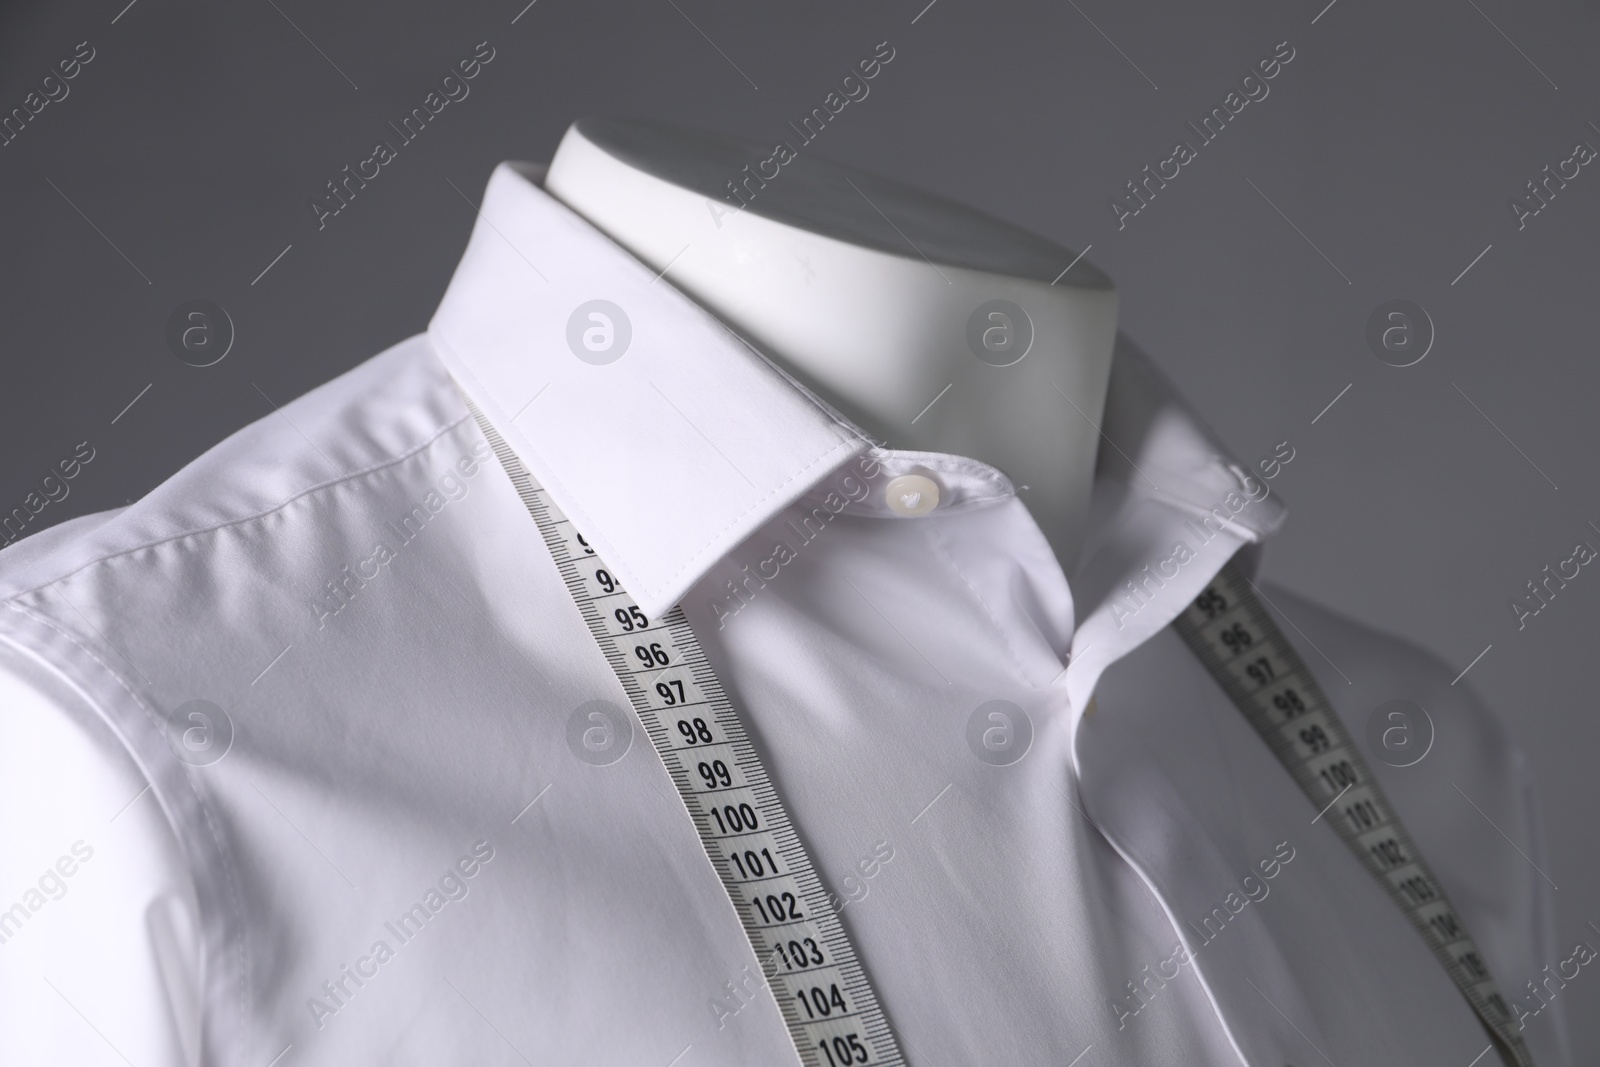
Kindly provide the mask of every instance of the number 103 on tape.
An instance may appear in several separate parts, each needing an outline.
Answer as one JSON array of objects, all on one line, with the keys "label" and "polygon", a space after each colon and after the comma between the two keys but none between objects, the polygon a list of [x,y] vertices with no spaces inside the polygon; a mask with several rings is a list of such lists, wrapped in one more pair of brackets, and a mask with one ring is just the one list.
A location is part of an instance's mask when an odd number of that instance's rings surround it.
[{"label": "number 103 on tape", "polygon": [[469,400],[469,407],[526,505],[594,639],[618,677],[634,711],[671,778],[760,963],[802,1062],[809,1067],[851,1067],[905,1064],[890,1027],[827,893],[729,698],[723,690],[682,611],[676,607],[661,618],[648,618],[579,532],[533,479],[496,431]]}]

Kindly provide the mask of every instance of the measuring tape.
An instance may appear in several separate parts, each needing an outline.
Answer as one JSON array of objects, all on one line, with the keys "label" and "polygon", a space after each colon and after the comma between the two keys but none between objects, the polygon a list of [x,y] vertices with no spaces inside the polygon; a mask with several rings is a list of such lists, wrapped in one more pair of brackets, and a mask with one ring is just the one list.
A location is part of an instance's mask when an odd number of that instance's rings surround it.
[{"label": "measuring tape", "polygon": [[1173,625],[1316,806],[1332,816],[1329,821],[1362,863],[1381,882],[1425,940],[1478,1015],[1507,1065],[1533,1067],[1533,1062],[1475,944],[1370,772],[1343,724],[1301,658],[1262,607],[1249,580],[1230,561]]},{"label": "measuring tape", "polygon": [[[803,1065],[810,1067],[905,1064],[887,1019],[805,849],[680,606],[653,621],[646,616],[469,398],[466,403],[527,507],[591,633],[617,676],[674,784],[759,960]],[[1478,950],[1314,678],[1259,602],[1249,581],[1230,561],[1173,625],[1302,788],[1326,812],[1337,807],[1331,824],[1417,928],[1481,1019],[1500,1054],[1511,1067],[1534,1065]]]},{"label": "measuring tape", "polygon": [[905,1065],[889,1025],[825,889],[731,703],[679,606],[655,620],[646,616],[474,404],[467,405],[527,507],[593,637],[620,680],[634,710],[673,781],[759,961],[800,1058],[805,1067],[844,1067]]}]

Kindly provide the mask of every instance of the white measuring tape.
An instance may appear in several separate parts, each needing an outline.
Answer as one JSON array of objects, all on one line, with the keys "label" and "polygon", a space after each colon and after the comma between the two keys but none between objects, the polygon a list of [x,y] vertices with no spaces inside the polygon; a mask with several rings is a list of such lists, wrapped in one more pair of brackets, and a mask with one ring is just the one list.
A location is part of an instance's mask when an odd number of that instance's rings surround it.
[{"label": "white measuring tape", "polygon": [[1248,579],[1230,561],[1173,625],[1312,801],[1328,813],[1330,823],[1416,927],[1483,1022],[1504,1060],[1513,1067],[1533,1067],[1533,1062],[1474,942],[1372,775],[1340,719],[1299,656],[1260,603]]},{"label": "white measuring tape", "polygon": [[[648,619],[469,398],[468,406],[527,507],[592,635],[614,671],[674,783],[769,982],[802,1063],[810,1067],[905,1064],[886,1017],[807,853],[680,606],[658,619]],[[1173,625],[1314,803],[1332,809],[1331,824],[1417,928],[1477,1013],[1508,1066],[1534,1065],[1477,948],[1312,675],[1257,599],[1248,580],[1229,562]]]},{"label": "white measuring tape", "polygon": [[742,725],[679,606],[657,619],[648,619],[470,399],[467,404],[528,509],[592,635],[619,678],[633,708],[672,779],[762,967],[801,1060],[808,1067],[903,1066],[904,1062],[883,1012],[823,885]]}]

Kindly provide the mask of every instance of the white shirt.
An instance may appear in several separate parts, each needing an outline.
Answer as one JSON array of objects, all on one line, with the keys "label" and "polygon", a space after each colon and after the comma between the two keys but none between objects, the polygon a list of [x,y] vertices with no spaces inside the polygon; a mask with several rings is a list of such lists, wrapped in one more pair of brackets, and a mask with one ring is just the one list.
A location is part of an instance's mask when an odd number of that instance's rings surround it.
[{"label": "white shirt", "polygon": [[[1428,949],[1167,625],[1236,551],[1249,567],[1284,513],[1263,472],[1233,461],[1138,350],[1118,342],[1088,543],[1077,573],[1066,576],[1004,473],[964,457],[879,450],[690,301],[538,188],[535,168],[497,169],[466,253],[428,333],[403,343],[228,438],[133,506],[57,525],[0,553],[0,909],[0,1062],[11,1064],[516,1064],[740,1065],[794,1063],[794,1049],[737,918],[642,730],[615,763],[580,758],[571,723],[588,701],[628,706],[522,505],[451,383],[457,379],[651,617],[682,603],[824,877],[910,1064],[1469,1064],[1486,1045],[1481,1026]],[[1430,655],[1268,586],[1288,633],[1358,739],[1373,707],[1400,697],[1427,707],[1438,733],[1416,766],[1373,767],[1512,1001],[1568,953],[1551,942],[1546,884],[1494,829],[1538,860],[1537,826],[1521,761],[1489,712]],[[624,309],[632,334],[619,360],[580,360],[566,339],[574,310],[597,298]],[[983,705],[999,699],[1023,708],[1031,741],[1015,763],[982,757]],[[912,471],[935,481],[939,506],[913,518],[891,509],[885,485]],[[1566,1064],[1558,1000],[1523,1031],[1539,1064]]]}]

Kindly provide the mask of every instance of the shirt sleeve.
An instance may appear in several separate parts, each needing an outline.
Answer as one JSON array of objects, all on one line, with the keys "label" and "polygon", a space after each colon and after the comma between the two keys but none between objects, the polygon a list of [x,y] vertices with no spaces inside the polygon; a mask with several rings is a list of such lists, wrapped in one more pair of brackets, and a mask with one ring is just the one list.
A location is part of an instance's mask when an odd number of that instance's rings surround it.
[{"label": "shirt sleeve", "polygon": [[147,781],[107,724],[72,688],[38,664],[0,646],[0,1003],[5,1005],[6,1024],[0,1027],[0,1063],[191,1067],[199,1065],[201,954],[193,884],[177,840]]}]

